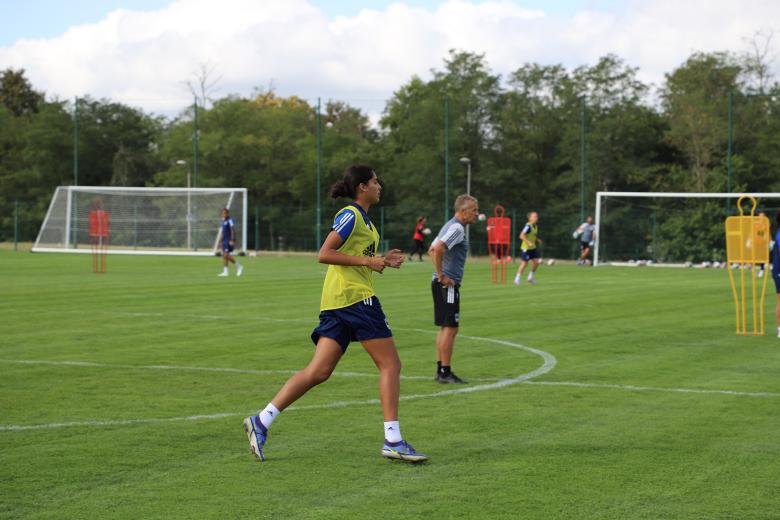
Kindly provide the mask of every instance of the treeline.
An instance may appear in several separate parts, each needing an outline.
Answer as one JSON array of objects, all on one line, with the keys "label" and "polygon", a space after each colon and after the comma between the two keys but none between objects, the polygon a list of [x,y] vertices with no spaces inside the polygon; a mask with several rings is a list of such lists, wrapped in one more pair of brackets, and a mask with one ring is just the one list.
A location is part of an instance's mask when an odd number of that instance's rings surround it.
[{"label": "treeline", "polygon": [[[516,210],[518,218],[531,209],[540,210],[548,255],[569,256],[572,252],[571,230],[579,223],[581,204],[591,214],[596,191],[780,191],[780,88],[760,56],[728,53],[695,53],[669,74],[656,90],[639,79],[638,71],[613,54],[571,71],[560,65],[524,64],[504,78],[491,71],[483,55],[452,51],[428,81],[415,76],[399,87],[387,103],[378,125],[372,125],[366,114],[342,101],[327,101],[320,110],[320,154],[324,228],[335,207],[325,193],[347,165],[357,162],[374,165],[386,187],[383,194],[385,236],[396,246],[406,247],[415,216],[426,213],[432,228],[445,219],[445,189],[450,203],[466,186],[466,169],[460,157],[471,159],[472,190],[488,213],[497,202]],[[193,108],[169,120],[120,103],[84,97],[77,102],[51,99],[35,89],[20,70],[7,69],[0,75],[0,241],[10,239],[15,201],[22,201],[32,224],[23,239],[32,240],[56,186],[74,183],[74,113],[78,114],[78,183],[85,185],[144,186],[185,186],[187,169],[193,167]],[[251,224],[258,207],[261,246],[314,249],[316,215],[317,107],[296,97],[283,98],[268,90],[257,90],[251,97],[227,96],[198,111],[198,186],[242,186],[249,189]],[[678,220],[661,230],[686,248],[684,223]],[[722,220],[722,201],[712,206]],[[643,227],[638,239],[651,240]],[[176,162],[187,159],[187,168]]]}]

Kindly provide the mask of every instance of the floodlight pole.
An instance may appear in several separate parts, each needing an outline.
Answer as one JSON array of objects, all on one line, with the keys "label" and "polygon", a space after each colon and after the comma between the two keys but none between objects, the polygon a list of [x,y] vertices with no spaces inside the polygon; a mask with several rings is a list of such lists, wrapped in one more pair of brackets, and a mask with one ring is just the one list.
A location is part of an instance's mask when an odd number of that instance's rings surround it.
[{"label": "floodlight pole", "polygon": [[187,249],[192,249],[192,232],[191,225],[192,219],[191,196],[191,171],[188,163],[184,160],[177,160],[176,163],[178,165],[187,167],[187,212],[186,216],[187,228]]},{"label": "floodlight pole", "polygon": [[[76,96],[74,108],[74,160],[73,164],[74,170],[74,186],[78,186],[78,166],[79,144],[79,98]],[[73,231],[73,243],[77,246],[77,236],[78,224],[76,220],[76,215],[78,212],[78,205],[77,201],[72,201],[72,191],[68,189],[68,201],[67,220],[68,224],[66,233],[68,236],[66,244],[70,243],[71,239],[70,235],[71,231],[70,222],[72,217],[74,219],[72,231]],[[75,202],[75,207],[71,204]]]},{"label": "floodlight pole", "polygon": [[198,182],[199,164],[198,160],[199,152],[199,128],[198,115],[199,109],[197,99],[195,97],[193,108],[194,108],[193,131],[193,158],[194,182],[194,186],[197,187],[199,183]]},{"label": "floodlight pole", "polygon": [[[470,196],[471,180],[471,162],[470,158],[466,157],[461,157],[460,160],[461,163],[466,164],[467,168],[467,177],[466,194]],[[465,230],[466,236],[467,243],[469,239],[469,230],[471,226],[467,225]]]},{"label": "floodlight pole", "polygon": [[[729,91],[728,96],[728,120],[727,124],[728,126],[727,163],[727,192],[731,194],[732,178],[732,162],[733,140],[733,91]],[[731,200],[727,198],[726,205],[726,211],[727,217],[730,213],[730,206]]]},{"label": "floodlight pole", "polygon": [[445,222],[449,220],[449,100],[448,96],[444,96],[444,151],[445,173],[444,198],[444,218]]},{"label": "floodlight pole", "polygon": [[316,237],[315,250],[319,249],[322,241],[321,232],[322,234],[321,225],[321,140],[321,101],[319,96],[317,100],[316,123],[316,207]]},{"label": "floodlight pole", "polygon": [[75,96],[74,109],[74,124],[73,145],[74,153],[73,163],[74,185],[78,185],[78,166],[79,144],[79,98]]},{"label": "floodlight pole", "polygon": [[[192,138],[193,144],[193,160],[192,164],[193,178],[193,186],[198,188],[199,184],[199,133],[200,135],[199,126],[199,108],[197,98],[195,96],[194,101],[193,134]],[[196,235],[194,243],[194,250],[197,250],[197,237]],[[197,235],[197,223],[196,222],[194,233]],[[196,220],[193,213],[192,221]],[[197,212],[197,199],[196,204],[195,212]],[[189,170],[189,164],[188,166],[188,172]]]},{"label": "floodlight pole", "polygon": [[581,99],[580,124],[580,147],[581,161],[580,168],[581,172],[580,179],[580,222],[584,222],[585,218],[585,188],[586,166],[586,99],[583,95]]}]

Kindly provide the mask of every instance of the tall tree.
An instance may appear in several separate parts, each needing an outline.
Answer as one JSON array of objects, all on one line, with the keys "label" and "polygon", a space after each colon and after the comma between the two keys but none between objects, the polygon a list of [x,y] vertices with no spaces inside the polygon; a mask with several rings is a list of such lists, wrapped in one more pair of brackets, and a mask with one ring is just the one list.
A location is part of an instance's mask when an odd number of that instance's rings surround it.
[{"label": "tall tree", "polygon": [[152,178],[158,167],[156,150],[164,122],[159,118],[147,115],[140,110],[118,103],[86,97],[78,100],[79,134],[79,184],[91,185],[143,186],[147,180]]},{"label": "tall tree", "polygon": [[15,70],[10,68],[0,72],[0,103],[8,109],[13,115],[17,117],[37,112],[39,106],[44,100],[44,94],[34,90],[24,74],[24,69]]},{"label": "tall tree", "polygon": [[722,178],[715,177],[716,169],[723,160],[727,146],[728,95],[742,88],[741,68],[735,57],[728,53],[695,53],[682,65],[667,75],[665,84],[661,91],[663,108],[670,125],[666,139],[683,153],[687,161],[691,178],[688,184],[696,191],[720,190],[724,185]]}]

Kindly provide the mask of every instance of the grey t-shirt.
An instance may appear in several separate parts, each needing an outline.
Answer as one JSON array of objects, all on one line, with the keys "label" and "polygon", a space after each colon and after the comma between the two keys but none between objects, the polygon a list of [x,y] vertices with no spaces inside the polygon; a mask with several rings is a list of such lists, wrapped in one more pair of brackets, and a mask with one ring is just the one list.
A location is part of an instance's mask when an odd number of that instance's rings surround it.
[{"label": "grey t-shirt", "polygon": [[[465,229],[462,223],[454,217],[445,223],[432,243],[433,246],[439,242],[444,242],[446,247],[442,261],[442,270],[444,275],[454,280],[459,284],[461,283],[468,251],[468,243],[465,237]],[[433,280],[438,279],[435,271],[433,274]]]},{"label": "grey t-shirt", "polygon": [[593,235],[596,228],[594,224],[589,224],[586,222],[581,225],[580,229],[582,230],[582,234],[580,240],[582,242],[591,242],[593,239]]}]

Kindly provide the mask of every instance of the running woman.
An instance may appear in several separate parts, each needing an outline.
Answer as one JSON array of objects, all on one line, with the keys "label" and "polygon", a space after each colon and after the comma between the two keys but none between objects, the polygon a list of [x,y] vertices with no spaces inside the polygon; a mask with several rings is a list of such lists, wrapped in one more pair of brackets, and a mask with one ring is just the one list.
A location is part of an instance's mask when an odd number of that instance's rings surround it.
[{"label": "running woman", "polygon": [[383,457],[413,462],[427,461],[427,456],[417,452],[401,435],[398,414],[401,364],[392,334],[373,286],[373,272],[382,273],[386,267],[400,268],[405,256],[397,249],[389,250],[385,256],[377,256],[380,236],[367,215],[370,206],[379,202],[381,189],[375,173],[370,167],[359,165],[347,169],[342,180],[332,185],[330,193],[333,198],[346,197],[354,200],[336,214],[333,225],[318,254],[318,262],[329,265],[322,290],[320,321],[310,336],[316,347],[310,363],[287,381],[268,405],[255,416],[245,418],[243,425],[248,437],[252,453],[260,460],[264,460],[264,448],[270,428],[280,413],[311,389],[329,378],[351,341],[359,341],[371,357],[379,371],[380,399],[384,417],[384,443],[380,452]]}]

